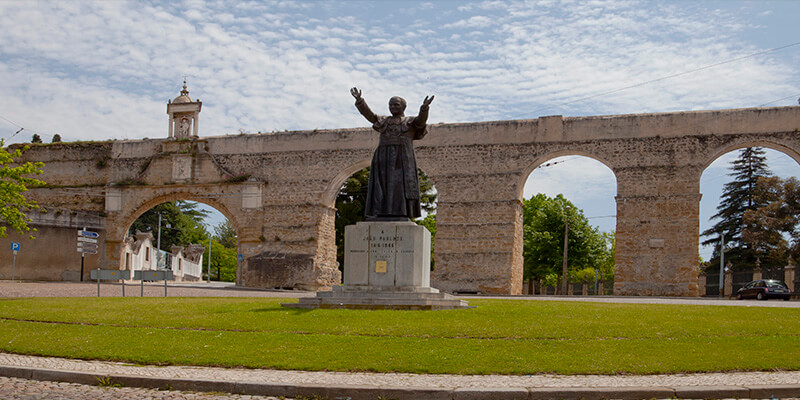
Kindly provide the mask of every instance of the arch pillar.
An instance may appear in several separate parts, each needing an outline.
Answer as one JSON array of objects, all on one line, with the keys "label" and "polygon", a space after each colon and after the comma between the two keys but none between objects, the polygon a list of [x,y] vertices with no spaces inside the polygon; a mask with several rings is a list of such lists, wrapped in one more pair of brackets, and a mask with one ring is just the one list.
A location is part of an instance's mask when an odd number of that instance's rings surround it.
[{"label": "arch pillar", "polygon": [[698,250],[697,245],[699,238],[699,175],[694,167],[673,167],[661,165],[646,167],[624,168],[615,171],[618,181],[616,246],[614,295],[698,296]]},{"label": "arch pillar", "polygon": [[517,200],[506,201],[438,203],[435,243],[435,267],[431,274],[432,286],[447,292],[472,292],[488,294],[521,294],[522,288],[522,204]]},{"label": "arch pillar", "polygon": [[474,292],[488,294],[522,294],[523,253],[522,230],[522,204],[516,197],[516,184],[518,177],[517,173],[501,174],[431,176],[439,192],[434,257],[435,265],[431,275],[431,286],[447,292]]}]

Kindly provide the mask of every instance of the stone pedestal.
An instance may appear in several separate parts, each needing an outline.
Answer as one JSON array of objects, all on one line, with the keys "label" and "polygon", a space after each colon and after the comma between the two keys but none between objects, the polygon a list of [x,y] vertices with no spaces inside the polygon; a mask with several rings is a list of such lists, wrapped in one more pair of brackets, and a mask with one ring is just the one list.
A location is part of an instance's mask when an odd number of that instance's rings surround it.
[{"label": "stone pedestal", "polygon": [[301,298],[299,303],[281,304],[286,307],[301,308],[399,309],[446,309],[469,308],[468,303],[430,287],[430,256],[431,236],[427,229],[410,221],[402,222],[362,222],[345,227],[344,286],[336,286],[330,292],[318,292],[315,298]]}]

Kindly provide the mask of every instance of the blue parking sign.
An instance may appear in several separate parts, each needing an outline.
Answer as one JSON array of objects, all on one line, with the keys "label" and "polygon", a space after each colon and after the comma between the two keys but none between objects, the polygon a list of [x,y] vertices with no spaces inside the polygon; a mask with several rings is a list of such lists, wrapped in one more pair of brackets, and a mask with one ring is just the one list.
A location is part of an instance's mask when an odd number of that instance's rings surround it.
[{"label": "blue parking sign", "polygon": [[14,251],[20,251],[21,249],[21,244],[17,242],[11,242],[11,250]]}]

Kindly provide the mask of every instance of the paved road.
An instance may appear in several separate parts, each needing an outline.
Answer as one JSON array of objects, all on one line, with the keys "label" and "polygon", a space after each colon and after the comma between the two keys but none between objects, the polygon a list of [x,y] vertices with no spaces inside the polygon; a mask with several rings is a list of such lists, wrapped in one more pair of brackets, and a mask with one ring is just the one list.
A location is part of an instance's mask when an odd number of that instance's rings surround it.
[{"label": "paved road", "polygon": [[[479,296],[466,295],[457,297],[465,299],[505,299],[535,301],[558,301],[663,304],[678,304],[765,307],[800,308],[800,301],[794,300],[790,301],[772,300],[767,301],[708,298],[647,297],[587,296]],[[192,283],[168,283],[167,295],[171,297],[278,297],[287,298],[314,297],[314,292],[298,290],[276,290],[245,288],[237,288],[232,283],[218,282],[196,282]],[[5,280],[0,282],[0,298],[8,297],[97,297],[97,284],[92,282],[12,282]],[[118,283],[101,283],[100,288],[100,295],[104,297],[122,297],[122,285]],[[144,297],[164,297],[163,283],[149,283],[144,286]],[[140,293],[140,284],[128,283],[125,290],[126,296],[138,297]]]}]

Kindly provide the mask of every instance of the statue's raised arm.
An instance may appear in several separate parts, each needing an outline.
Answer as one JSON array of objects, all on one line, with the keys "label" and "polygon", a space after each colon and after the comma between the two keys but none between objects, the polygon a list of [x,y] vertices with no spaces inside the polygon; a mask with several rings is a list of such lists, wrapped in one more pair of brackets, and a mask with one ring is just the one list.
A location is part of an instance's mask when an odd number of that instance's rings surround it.
[{"label": "statue's raised arm", "polygon": [[355,98],[355,105],[359,112],[370,122],[374,124],[378,121],[378,116],[373,112],[371,110],[366,103],[366,102],[362,97],[362,92],[357,87],[353,87],[350,91],[351,95]]},{"label": "statue's raised arm", "polygon": [[352,96],[358,101],[362,99],[361,94],[362,93],[358,88],[354,87],[350,90]]},{"label": "statue's raised arm", "polygon": [[[422,108],[428,108],[434,99],[436,97],[433,95],[429,96],[426,96],[421,107]],[[360,97],[360,93],[359,91],[359,95]]]}]

